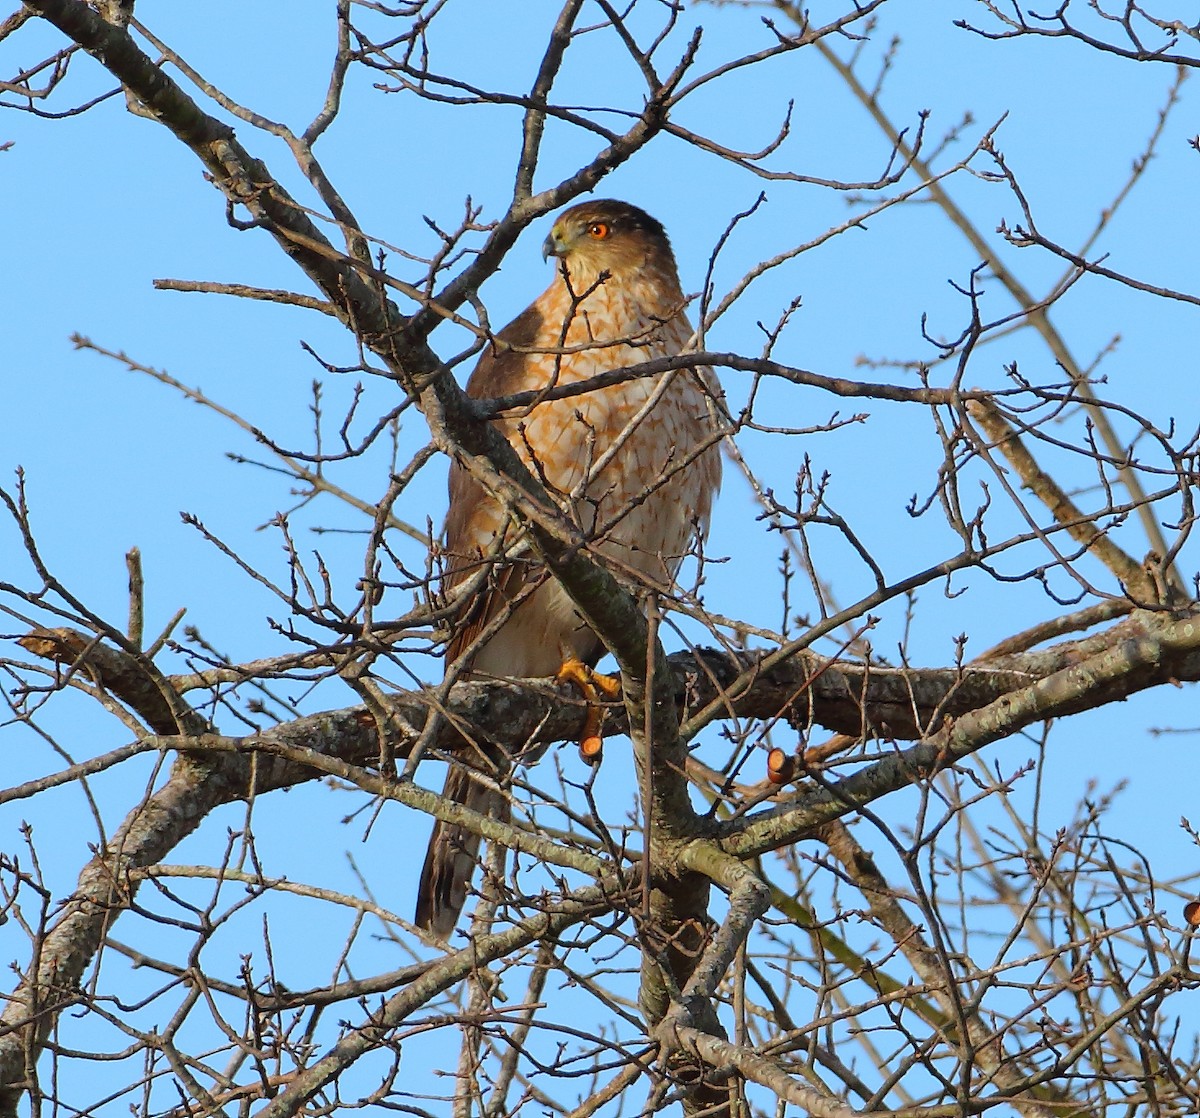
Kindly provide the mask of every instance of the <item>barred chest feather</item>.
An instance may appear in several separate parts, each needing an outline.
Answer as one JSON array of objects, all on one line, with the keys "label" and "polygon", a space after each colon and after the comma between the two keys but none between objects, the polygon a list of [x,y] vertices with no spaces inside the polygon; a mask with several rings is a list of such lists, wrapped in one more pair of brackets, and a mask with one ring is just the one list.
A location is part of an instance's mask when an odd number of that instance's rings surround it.
[{"label": "barred chest feather", "polygon": [[[711,370],[683,369],[652,377],[635,378],[574,397],[541,403],[527,413],[497,421],[509,442],[624,580],[669,586],[695,536],[704,537],[720,480],[721,466],[710,402],[719,392]],[[602,284],[576,307],[563,334],[571,297],[560,280],[533,305],[542,320],[528,349],[548,351],[525,354],[519,374],[506,377],[503,391],[516,393],[583,381],[599,374],[682,352],[692,332],[678,299],[665,308],[656,299],[650,314],[636,285],[624,285],[620,294],[608,292]],[[599,646],[557,584],[547,583],[522,605],[475,659],[475,670],[498,675],[543,675],[555,672],[565,652],[593,660]],[[503,528],[504,513],[495,506],[477,509],[468,530],[474,547],[484,552]]]},{"label": "barred chest feather", "polygon": [[[579,396],[540,404],[526,417],[505,422],[505,433],[524,459],[554,489],[586,534],[602,533],[602,550],[660,582],[670,581],[697,527],[706,532],[712,501],[720,479],[720,457],[715,445],[695,458],[713,429],[708,399],[716,387],[711,372],[684,369],[653,377],[636,378]],[[546,321],[536,348],[575,351],[532,355],[525,364],[526,390],[577,382],[614,370],[681,352],[692,335],[691,327],[677,305],[663,309],[676,312],[668,321],[645,314],[636,286],[611,296],[602,286],[584,301],[571,320],[564,342],[561,319]]]}]

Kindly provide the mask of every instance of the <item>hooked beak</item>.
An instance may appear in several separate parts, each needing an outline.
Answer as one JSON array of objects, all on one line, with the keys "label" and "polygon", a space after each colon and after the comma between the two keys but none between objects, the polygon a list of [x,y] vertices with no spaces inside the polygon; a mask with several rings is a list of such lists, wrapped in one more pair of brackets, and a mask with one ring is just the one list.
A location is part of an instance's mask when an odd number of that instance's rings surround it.
[{"label": "hooked beak", "polygon": [[555,229],[552,230],[543,243],[542,250],[543,259],[548,260],[551,256],[560,257],[564,256],[566,252],[566,246],[559,238]]}]

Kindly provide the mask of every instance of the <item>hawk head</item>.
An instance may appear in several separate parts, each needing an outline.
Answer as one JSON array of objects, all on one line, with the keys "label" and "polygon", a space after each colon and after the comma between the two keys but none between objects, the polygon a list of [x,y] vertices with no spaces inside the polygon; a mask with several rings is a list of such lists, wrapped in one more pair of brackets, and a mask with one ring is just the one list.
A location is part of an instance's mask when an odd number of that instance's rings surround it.
[{"label": "hawk head", "polygon": [[586,202],[565,211],[557,218],[543,246],[543,257],[556,256],[568,267],[572,281],[577,285],[592,283],[603,273],[616,280],[631,278],[646,271],[655,272],[678,283],[676,266],[670,244],[662,224],[641,209],[623,201],[606,199]]}]

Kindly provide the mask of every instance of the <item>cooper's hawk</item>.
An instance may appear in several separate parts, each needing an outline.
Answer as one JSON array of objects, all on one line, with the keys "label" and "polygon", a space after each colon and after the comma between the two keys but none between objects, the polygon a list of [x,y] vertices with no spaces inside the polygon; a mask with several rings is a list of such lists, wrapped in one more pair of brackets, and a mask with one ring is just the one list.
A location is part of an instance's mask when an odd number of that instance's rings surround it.
[{"label": "cooper's hawk", "polygon": [[[705,534],[721,471],[714,406],[718,393],[711,369],[681,369],[649,377],[638,377],[572,397],[544,402],[494,421],[557,504],[572,518],[619,579],[645,586],[668,587],[694,537]],[[680,352],[692,336],[673,254],[661,223],[624,201],[602,200],[575,206],[558,217],[544,245],[544,255],[557,257],[556,278],[537,301],[500,332],[480,360],[466,387],[470,397],[488,398],[568,384]],[[501,678],[554,676],[572,658],[594,667],[604,650],[601,641],[584,624],[563,588],[519,548],[520,530],[503,506],[456,463],[449,474],[450,505],[445,531],[448,588],[455,586],[504,552],[508,559],[490,574],[485,598],[457,629],[447,649],[448,664],[468,655],[471,673]],[[435,825],[420,882],[415,922],[444,939],[452,931],[464,902],[478,853],[479,837],[440,822]],[[507,819],[507,800],[472,777],[468,766],[452,764],[444,794],[484,814]],[[506,612],[497,630],[481,641],[480,630]]]}]

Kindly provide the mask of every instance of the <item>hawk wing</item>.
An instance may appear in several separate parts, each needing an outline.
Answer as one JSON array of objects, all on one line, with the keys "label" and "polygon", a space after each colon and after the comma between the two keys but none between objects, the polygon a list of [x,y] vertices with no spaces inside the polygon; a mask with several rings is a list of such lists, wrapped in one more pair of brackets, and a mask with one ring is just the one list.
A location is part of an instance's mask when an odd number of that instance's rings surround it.
[{"label": "hawk wing", "polygon": [[[444,550],[448,561],[442,588],[450,591],[479,571],[484,563],[493,565],[484,589],[459,618],[445,651],[448,664],[457,661],[475,644],[484,628],[503,610],[518,599],[528,584],[539,576],[533,559],[496,562],[503,545],[516,539],[506,508],[458,462],[452,462],[449,475],[449,508],[445,524]],[[531,355],[521,350],[539,346],[543,324],[539,300],[503,329],[482,354],[465,388],[472,399],[489,399],[543,386],[534,382],[539,372],[530,369]],[[557,664],[538,671],[530,662],[544,657],[524,655],[519,645],[524,635],[518,626],[505,634],[506,675],[518,677],[552,673]],[[510,441],[509,423],[495,421]]]}]

